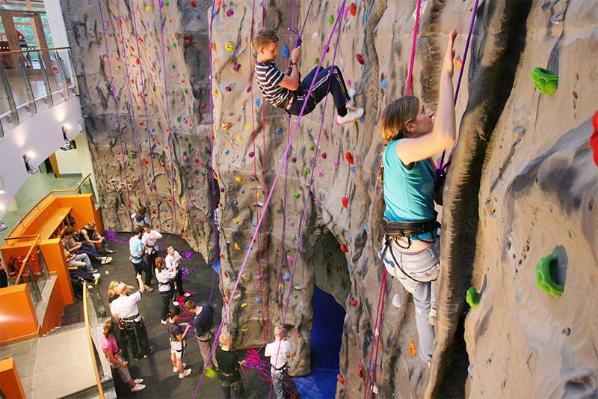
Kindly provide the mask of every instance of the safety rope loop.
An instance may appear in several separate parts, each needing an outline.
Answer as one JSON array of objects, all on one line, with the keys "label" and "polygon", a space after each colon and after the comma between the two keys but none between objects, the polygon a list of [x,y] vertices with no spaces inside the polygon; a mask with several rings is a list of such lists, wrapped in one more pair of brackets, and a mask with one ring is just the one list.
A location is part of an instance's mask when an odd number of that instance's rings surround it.
[{"label": "safety rope loop", "polygon": [[[469,27],[468,34],[465,46],[462,60],[462,64],[460,69],[458,78],[455,90],[454,99],[456,104],[458,96],[462,79],[464,72],[469,48],[475,22],[478,8],[479,0],[475,0]],[[443,151],[440,162],[437,169],[442,169],[447,167],[449,162],[445,166],[444,163],[445,155],[446,151]]]}]

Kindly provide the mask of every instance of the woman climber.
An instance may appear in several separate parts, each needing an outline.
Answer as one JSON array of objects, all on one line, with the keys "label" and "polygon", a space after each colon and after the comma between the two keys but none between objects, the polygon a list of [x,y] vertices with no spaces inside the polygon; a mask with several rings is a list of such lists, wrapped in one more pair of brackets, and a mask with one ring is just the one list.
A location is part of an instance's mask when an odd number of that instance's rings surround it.
[{"label": "woman climber", "polygon": [[[435,333],[436,309],[435,288],[440,266],[439,262],[440,246],[434,201],[434,184],[435,168],[432,158],[454,146],[456,134],[455,109],[452,84],[455,31],[450,34],[440,76],[438,113],[436,117],[416,96],[405,96],[389,104],[383,112],[381,124],[381,133],[387,145],[383,157],[383,173],[385,209],[385,246],[379,253],[388,273],[398,279],[407,291],[413,295],[415,306],[415,314],[419,340],[419,354],[421,359],[427,362],[431,360]],[[400,307],[400,296],[394,295],[393,306]]]},{"label": "woman climber", "polygon": [[[291,115],[300,115],[305,103],[304,115],[313,111],[318,103],[324,99],[331,92],[338,114],[335,121],[340,125],[351,122],[361,117],[364,112],[363,108],[356,108],[353,100],[348,93],[341,71],[336,65],[321,67],[319,71],[315,67],[301,82],[298,64],[301,53],[300,47],[293,49],[290,55],[290,65],[287,75],[283,74],[275,62],[278,52],[278,45],[279,39],[275,31],[270,29],[260,30],[255,39],[255,47],[257,51],[255,70],[256,79],[264,98],[274,106],[283,109]],[[308,97],[309,88],[314,80],[312,91]]]}]

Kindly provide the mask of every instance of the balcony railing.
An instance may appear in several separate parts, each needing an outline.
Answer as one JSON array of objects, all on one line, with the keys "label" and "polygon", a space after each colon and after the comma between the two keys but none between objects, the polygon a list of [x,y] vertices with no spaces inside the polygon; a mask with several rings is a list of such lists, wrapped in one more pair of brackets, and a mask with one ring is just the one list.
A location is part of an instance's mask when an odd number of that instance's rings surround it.
[{"label": "balcony railing", "polygon": [[6,241],[15,244],[20,244],[25,243],[29,245],[19,247],[20,254],[7,259],[7,268],[9,283],[16,285],[25,283],[29,285],[32,301],[34,305],[42,301],[42,292],[46,283],[50,279],[49,275],[44,257],[39,247],[40,235],[31,235],[11,238],[6,238]]},{"label": "balcony railing", "polygon": [[15,51],[0,51],[0,138],[4,133],[30,117],[55,105],[61,103],[78,94],[78,86],[71,59],[69,47],[38,49]]},{"label": "balcony railing", "polygon": [[96,347],[99,348],[99,340],[95,339],[100,326],[100,321],[92,300],[91,295],[88,289],[87,284],[83,284],[83,304],[85,323],[89,354],[92,360],[98,396],[101,399],[105,399],[104,390],[100,378],[100,373],[102,370],[101,365],[97,358],[97,352]]}]

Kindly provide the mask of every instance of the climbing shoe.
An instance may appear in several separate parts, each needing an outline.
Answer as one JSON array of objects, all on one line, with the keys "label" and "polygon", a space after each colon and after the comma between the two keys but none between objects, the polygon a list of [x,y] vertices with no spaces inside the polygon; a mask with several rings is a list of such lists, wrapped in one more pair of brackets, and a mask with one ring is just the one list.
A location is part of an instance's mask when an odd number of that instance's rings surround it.
[{"label": "climbing shoe", "polygon": [[360,107],[361,108],[356,108],[352,110],[347,111],[347,114],[344,116],[337,115],[336,120],[336,124],[340,125],[352,122],[360,118],[364,113],[364,109]]}]

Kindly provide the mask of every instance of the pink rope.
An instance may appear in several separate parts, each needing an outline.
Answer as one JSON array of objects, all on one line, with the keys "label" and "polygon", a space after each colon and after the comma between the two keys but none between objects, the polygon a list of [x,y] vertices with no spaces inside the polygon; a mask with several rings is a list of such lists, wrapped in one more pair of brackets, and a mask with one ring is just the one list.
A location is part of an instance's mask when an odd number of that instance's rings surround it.
[{"label": "pink rope", "polygon": [[412,89],[412,78],[415,58],[415,54],[417,43],[417,39],[419,28],[419,22],[421,6],[421,0],[418,0],[417,3],[415,20],[413,32],[412,42],[408,72],[405,95],[410,97]]}]

